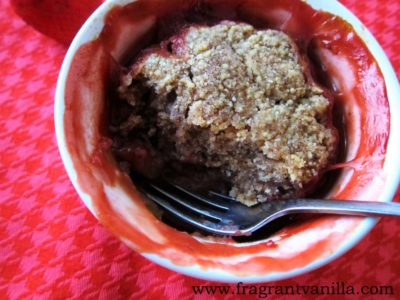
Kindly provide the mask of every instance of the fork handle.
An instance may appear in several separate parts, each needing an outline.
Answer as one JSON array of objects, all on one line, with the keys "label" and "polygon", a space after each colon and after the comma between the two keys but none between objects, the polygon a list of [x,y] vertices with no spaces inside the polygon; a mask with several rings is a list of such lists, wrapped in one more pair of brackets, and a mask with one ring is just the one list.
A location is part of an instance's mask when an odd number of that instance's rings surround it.
[{"label": "fork handle", "polygon": [[297,199],[289,202],[285,210],[288,213],[318,213],[365,216],[400,216],[400,203],[369,201],[341,200],[313,199]]}]

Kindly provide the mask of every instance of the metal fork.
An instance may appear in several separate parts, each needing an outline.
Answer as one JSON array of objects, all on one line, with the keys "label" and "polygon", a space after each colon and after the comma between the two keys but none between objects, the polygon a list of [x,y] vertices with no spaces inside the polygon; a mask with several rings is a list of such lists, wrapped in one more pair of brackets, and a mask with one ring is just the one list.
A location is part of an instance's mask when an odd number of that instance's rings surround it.
[{"label": "metal fork", "polygon": [[169,182],[161,181],[144,181],[139,186],[140,190],[150,199],[156,203],[162,208],[181,220],[209,233],[226,236],[247,236],[276,219],[286,215],[304,213],[331,214],[362,216],[400,216],[400,203],[389,203],[365,201],[343,200],[313,199],[300,199],[280,200],[261,203],[252,207],[248,207],[232,198],[222,194],[210,191],[208,196],[200,195],[178,185]]}]

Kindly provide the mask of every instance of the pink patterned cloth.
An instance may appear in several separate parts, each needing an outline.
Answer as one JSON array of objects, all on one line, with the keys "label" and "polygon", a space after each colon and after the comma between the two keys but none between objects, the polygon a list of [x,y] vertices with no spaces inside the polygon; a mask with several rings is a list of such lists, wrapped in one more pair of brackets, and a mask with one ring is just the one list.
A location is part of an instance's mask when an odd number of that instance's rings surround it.
[{"label": "pink patterned cloth", "polygon": [[[53,120],[53,108],[55,85],[66,48],[54,41],[38,33],[16,16],[7,0],[0,0],[0,205],[0,299],[184,299],[188,298],[205,299],[223,298],[238,299],[235,295],[194,296],[192,285],[211,285],[216,283],[191,278],[163,268],[147,260],[124,245],[99,224],[80,200],[69,180],[62,164],[56,143]],[[400,221],[393,218],[383,218],[367,237],[349,252],[333,262],[313,272],[271,285],[305,284],[310,285],[329,285],[333,282],[342,282],[359,287],[363,285],[393,285],[395,296],[363,296],[363,299],[400,299],[400,237]],[[372,32],[385,50],[400,76],[400,0],[372,0],[368,1],[344,0],[342,2],[356,14]],[[309,299],[305,296],[286,296],[286,299]],[[337,296],[338,299],[357,299],[357,296]],[[333,299],[333,296],[324,296],[317,299]],[[395,200],[400,200],[399,190]]]}]

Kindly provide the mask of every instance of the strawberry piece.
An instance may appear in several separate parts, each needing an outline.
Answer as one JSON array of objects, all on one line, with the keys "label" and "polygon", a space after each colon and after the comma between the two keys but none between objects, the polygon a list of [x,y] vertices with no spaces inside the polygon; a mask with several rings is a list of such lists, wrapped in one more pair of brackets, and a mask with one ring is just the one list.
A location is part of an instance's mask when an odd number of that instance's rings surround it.
[{"label": "strawberry piece", "polygon": [[60,42],[65,45],[69,45],[75,35],[84,22],[90,15],[104,0],[11,0],[11,3],[16,13],[27,23],[40,32]]}]

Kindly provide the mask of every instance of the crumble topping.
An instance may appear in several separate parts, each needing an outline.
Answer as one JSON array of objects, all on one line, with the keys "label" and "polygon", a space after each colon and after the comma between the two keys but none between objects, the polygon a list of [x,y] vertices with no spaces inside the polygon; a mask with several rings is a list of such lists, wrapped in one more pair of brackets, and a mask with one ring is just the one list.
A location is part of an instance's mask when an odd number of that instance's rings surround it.
[{"label": "crumble topping", "polygon": [[118,90],[120,98],[129,105],[130,114],[113,129],[121,137],[145,139],[155,153],[165,161],[177,161],[219,170],[222,176],[231,182],[230,195],[245,204],[250,205],[269,200],[303,196],[320,176],[334,154],[337,140],[336,133],[330,121],[330,102],[324,95],[323,90],[313,83],[306,80],[304,65],[293,41],[285,33],[274,30],[257,30],[248,24],[225,21],[213,26],[194,25],[184,29],[178,34],[142,52],[128,72],[124,72]]}]

